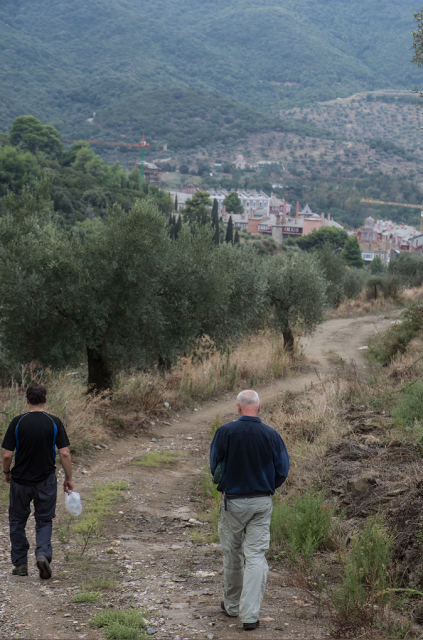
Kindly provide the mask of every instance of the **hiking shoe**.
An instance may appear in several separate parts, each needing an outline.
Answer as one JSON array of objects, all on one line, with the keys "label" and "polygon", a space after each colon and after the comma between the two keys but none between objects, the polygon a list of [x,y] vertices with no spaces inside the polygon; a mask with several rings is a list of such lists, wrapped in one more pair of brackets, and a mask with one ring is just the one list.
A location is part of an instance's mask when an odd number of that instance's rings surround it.
[{"label": "hiking shoe", "polygon": [[257,621],[249,623],[243,623],[243,629],[246,630],[253,630],[259,626],[259,620],[257,620]]},{"label": "hiking shoe", "polygon": [[40,578],[44,579],[48,579],[52,576],[52,571],[49,562],[45,557],[40,555],[36,559],[36,563],[39,570]]},{"label": "hiking shoe", "polygon": [[18,576],[28,576],[28,568],[27,564],[23,564],[21,565],[16,567],[12,570],[12,574]]},{"label": "hiking shoe", "polygon": [[226,610],[223,599],[221,602],[221,608],[224,613],[229,617],[237,617],[238,615],[239,614],[233,615],[231,614]]}]

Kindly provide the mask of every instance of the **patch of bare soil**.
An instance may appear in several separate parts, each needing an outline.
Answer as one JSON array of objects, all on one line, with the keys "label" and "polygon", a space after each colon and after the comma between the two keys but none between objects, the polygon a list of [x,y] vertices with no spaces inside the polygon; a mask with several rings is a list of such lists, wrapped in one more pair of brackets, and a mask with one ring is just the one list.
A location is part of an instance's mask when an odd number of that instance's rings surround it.
[{"label": "patch of bare soil", "polygon": [[[33,558],[30,563],[30,576],[22,578],[12,576],[9,555],[7,510],[4,505],[0,517],[0,638],[101,638],[103,632],[88,626],[94,612],[130,604],[148,610],[149,627],[155,638],[245,638],[240,619],[229,619],[220,611],[221,589],[221,552],[219,542],[193,541],[192,528],[209,531],[210,524],[199,524],[198,483],[208,458],[210,425],[218,413],[223,422],[235,418],[235,392],[192,412],[173,414],[171,418],[142,421],[142,426],[124,437],[115,438],[106,448],[99,442],[92,457],[78,461],[74,468],[75,486],[85,502],[94,483],[124,481],[129,485],[122,502],[113,506],[100,539],[89,545],[82,559],[77,559],[73,548],[63,542],[64,498],[59,497],[54,533],[53,577],[48,581],[40,581]],[[376,418],[357,411],[349,421],[345,447],[339,451],[328,451],[327,462],[335,477],[334,490],[355,519],[376,508],[374,496],[387,501],[392,510],[402,499],[402,492],[415,491],[415,477],[401,473],[405,460],[418,463],[405,448],[388,447],[366,436],[379,437],[383,427],[372,426]],[[365,373],[366,365],[359,347],[366,345],[370,336],[389,325],[390,320],[382,317],[368,317],[364,319],[341,319],[328,321],[304,347],[312,365],[300,376],[276,381],[259,391],[264,405],[264,420],[272,425],[272,415],[265,409],[288,391],[300,393],[312,383],[317,393],[323,380],[337,374],[336,361],[356,360],[359,372]],[[269,577],[258,628],[249,634],[255,638],[327,638],[327,622],[314,598],[280,561],[270,558]],[[150,452],[175,452],[179,454],[168,468],[147,468],[133,463],[133,459]],[[109,579],[97,602],[76,603],[71,600],[83,587],[90,592],[94,579]],[[366,491],[360,488],[360,499],[351,497],[356,489],[344,479],[352,470],[367,480]],[[384,471],[384,460],[392,455],[400,471],[397,477],[391,479]],[[34,548],[33,521],[31,517],[27,525],[32,553]]]}]

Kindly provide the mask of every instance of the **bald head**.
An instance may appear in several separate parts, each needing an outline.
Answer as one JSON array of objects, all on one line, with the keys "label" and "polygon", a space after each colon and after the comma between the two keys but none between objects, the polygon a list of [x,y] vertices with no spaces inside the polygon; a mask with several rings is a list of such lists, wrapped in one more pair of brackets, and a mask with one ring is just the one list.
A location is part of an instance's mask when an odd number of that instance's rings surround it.
[{"label": "bald head", "polygon": [[237,405],[238,411],[240,415],[245,415],[255,417],[260,413],[261,406],[258,394],[253,390],[244,390],[238,394],[237,399]]}]

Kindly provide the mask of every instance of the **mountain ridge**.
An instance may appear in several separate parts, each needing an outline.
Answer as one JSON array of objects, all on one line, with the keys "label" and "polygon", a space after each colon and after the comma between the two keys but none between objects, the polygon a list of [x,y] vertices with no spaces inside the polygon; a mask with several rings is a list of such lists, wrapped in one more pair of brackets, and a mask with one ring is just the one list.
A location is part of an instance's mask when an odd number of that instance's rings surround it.
[{"label": "mountain ridge", "polygon": [[[35,5],[27,0],[4,0],[0,9],[0,81],[3,87],[0,109],[0,129],[7,130],[16,116],[28,113],[52,123],[68,136],[81,136],[87,133],[86,119],[100,109],[106,122],[137,93],[142,101],[142,92],[182,89],[222,98],[254,109],[276,114],[282,108],[345,96],[357,91],[384,88],[413,88],[420,76],[411,63],[413,13],[421,7],[413,0],[370,0],[365,3],[360,0],[259,0],[205,1],[200,5],[193,0],[182,0],[177,5],[167,0],[94,0],[89,3],[75,0],[71,5],[63,0],[41,0]],[[122,122],[115,121],[117,135],[127,135],[130,131],[125,123],[132,115],[125,112]]]}]

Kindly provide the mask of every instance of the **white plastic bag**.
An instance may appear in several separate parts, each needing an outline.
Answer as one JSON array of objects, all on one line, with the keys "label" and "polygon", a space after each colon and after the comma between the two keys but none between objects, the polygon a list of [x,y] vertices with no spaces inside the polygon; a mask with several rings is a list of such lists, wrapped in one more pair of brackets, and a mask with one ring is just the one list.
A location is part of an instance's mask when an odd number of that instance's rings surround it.
[{"label": "white plastic bag", "polygon": [[65,493],[65,505],[68,512],[73,516],[79,516],[82,511],[82,506],[81,501],[80,494],[76,492]]}]

